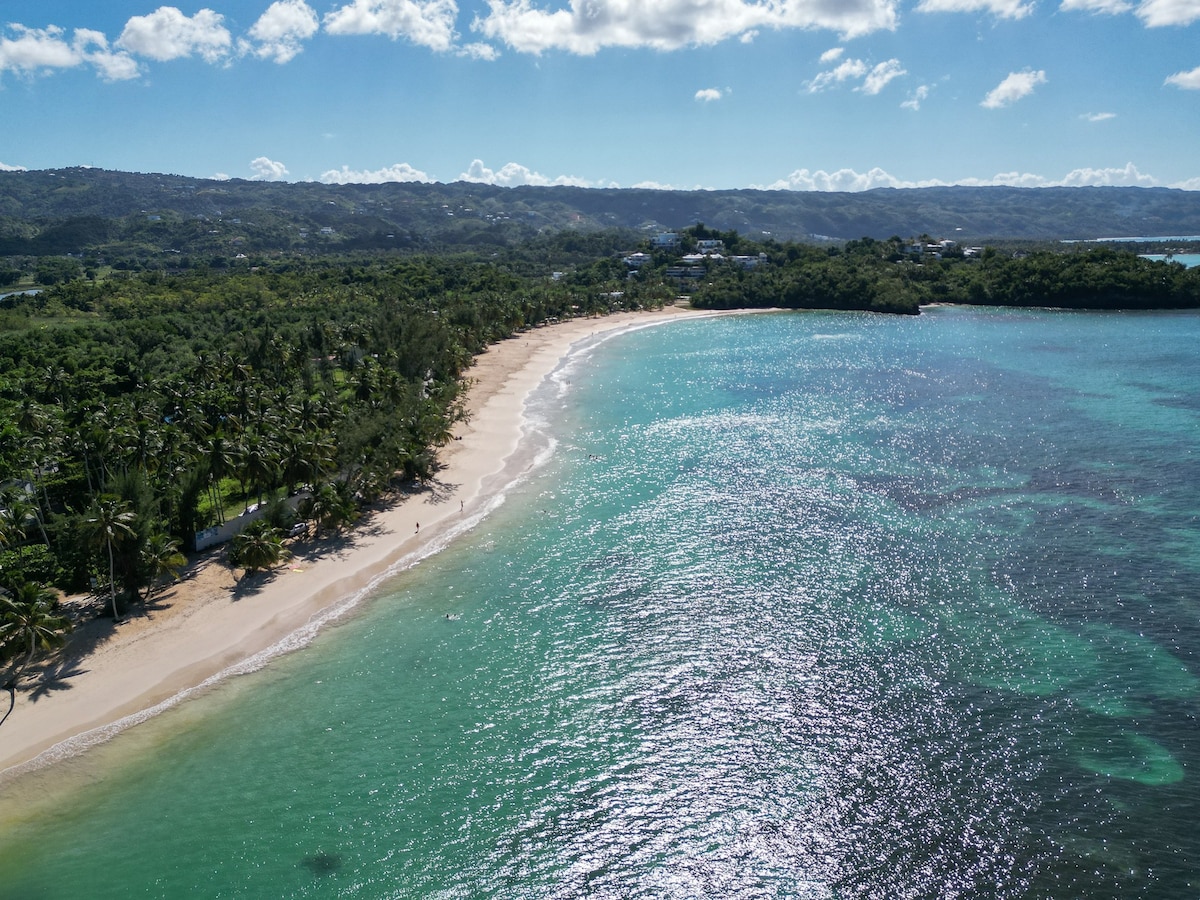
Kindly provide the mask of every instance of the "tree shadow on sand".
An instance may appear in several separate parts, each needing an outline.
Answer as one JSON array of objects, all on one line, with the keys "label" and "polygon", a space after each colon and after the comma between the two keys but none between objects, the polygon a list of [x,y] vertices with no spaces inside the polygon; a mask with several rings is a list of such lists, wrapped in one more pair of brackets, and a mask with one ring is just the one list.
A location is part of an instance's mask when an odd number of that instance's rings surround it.
[{"label": "tree shadow on sand", "polygon": [[237,582],[232,591],[232,596],[235,601],[255,596],[263,592],[276,578],[279,573],[276,569],[244,574]]},{"label": "tree shadow on sand", "polygon": [[14,710],[18,689],[26,694],[31,702],[35,702],[53,692],[69,690],[72,686],[67,680],[82,674],[88,670],[78,668],[73,660],[60,650],[52,657],[31,665],[28,669],[13,666],[0,681],[0,689],[9,696],[3,712],[0,716],[0,727],[5,723]]},{"label": "tree shadow on sand", "polygon": [[412,492],[426,494],[425,503],[431,505],[437,505],[449,501],[461,486],[460,484],[451,483],[435,478],[431,478],[422,483],[422,489]]},{"label": "tree shadow on sand", "polygon": [[80,667],[75,659],[63,657],[51,661],[43,667],[41,675],[33,685],[28,695],[31,702],[35,702],[53,693],[70,690],[73,686],[69,680],[86,673],[88,669]]}]

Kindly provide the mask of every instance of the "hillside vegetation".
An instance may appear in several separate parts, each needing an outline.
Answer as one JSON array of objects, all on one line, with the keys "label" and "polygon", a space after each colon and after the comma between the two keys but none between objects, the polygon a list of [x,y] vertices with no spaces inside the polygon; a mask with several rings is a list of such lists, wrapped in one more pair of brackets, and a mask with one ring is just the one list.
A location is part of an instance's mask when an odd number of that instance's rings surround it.
[{"label": "hillside vegetation", "polygon": [[504,188],[470,183],[349,185],[211,180],[78,169],[0,173],[0,256],[92,253],[226,255],[260,252],[308,252],[408,249],[434,250],[514,246],[543,231],[600,229],[669,230],[700,221],[722,231],[735,230],[753,239],[796,240],[877,238],[930,234],[973,243],[998,239],[1053,240],[1137,236],[1200,235],[1200,192],[1136,188],[1060,188],[950,187],[846,193],[738,190],[724,191],[679,191],[553,187]]}]

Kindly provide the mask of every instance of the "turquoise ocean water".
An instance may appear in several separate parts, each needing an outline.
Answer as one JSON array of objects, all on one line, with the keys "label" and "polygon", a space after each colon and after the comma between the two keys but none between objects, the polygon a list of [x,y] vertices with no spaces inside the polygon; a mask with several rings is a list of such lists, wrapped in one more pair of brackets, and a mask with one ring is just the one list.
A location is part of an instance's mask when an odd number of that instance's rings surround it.
[{"label": "turquoise ocean water", "polygon": [[624,334],[579,353],[538,393],[533,407],[555,452],[494,514],[450,548],[402,575],[308,647],[180,706],[99,749],[0,791],[0,804],[25,804],[67,783],[70,794],[0,833],[0,898],[209,897],[502,898],[631,897],[1200,897],[1200,453],[1200,315],[934,309],[914,318],[842,313],[768,314],[678,322]]},{"label": "turquoise ocean water", "polygon": [[1142,257],[1156,261],[1170,261],[1179,263],[1189,268],[1200,266],[1200,254],[1190,253],[1181,253],[1169,256],[1162,254],[1143,254]]}]

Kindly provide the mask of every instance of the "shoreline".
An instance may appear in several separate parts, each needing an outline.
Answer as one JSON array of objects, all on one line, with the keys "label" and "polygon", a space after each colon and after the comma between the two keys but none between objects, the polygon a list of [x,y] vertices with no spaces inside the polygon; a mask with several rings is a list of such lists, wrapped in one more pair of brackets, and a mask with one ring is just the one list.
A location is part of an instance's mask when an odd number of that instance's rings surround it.
[{"label": "shoreline", "polygon": [[454,439],[439,452],[440,468],[431,485],[375,509],[345,535],[293,546],[294,557],[268,574],[242,580],[222,562],[223,547],[195,556],[182,578],[120,626],[103,617],[84,622],[71,637],[65,651],[19,688],[15,707],[0,732],[0,786],[80,753],[228,678],[260,669],[272,658],[307,645],[324,626],[341,618],[385,579],[440,550],[484,519],[509,486],[535,467],[527,446],[527,399],[584,340],[684,317],[708,317],[711,312],[669,306],[662,310],[613,314],[602,318],[574,319],[523,333],[490,346],[466,372],[468,421],[455,426]]}]

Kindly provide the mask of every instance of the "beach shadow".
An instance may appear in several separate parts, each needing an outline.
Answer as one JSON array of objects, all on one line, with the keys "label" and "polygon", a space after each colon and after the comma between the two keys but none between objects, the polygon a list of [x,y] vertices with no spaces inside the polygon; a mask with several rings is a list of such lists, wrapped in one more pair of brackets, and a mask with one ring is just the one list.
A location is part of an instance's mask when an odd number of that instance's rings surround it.
[{"label": "beach shadow", "polygon": [[78,666],[77,660],[65,658],[54,660],[42,667],[41,676],[33,685],[28,694],[29,700],[35,703],[39,700],[54,693],[70,690],[73,686],[69,680],[84,674],[89,670]]},{"label": "beach shadow", "polygon": [[[67,660],[76,660],[87,656],[111,640],[116,636],[120,623],[112,618],[108,597],[89,596],[78,600],[70,605],[65,604],[59,609],[72,622],[72,632],[65,647],[56,658]],[[122,622],[128,619],[132,611],[126,608]]]},{"label": "beach shadow", "polygon": [[245,574],[238,580],[232,591],[232,597],[234,601],[258,595],[270,584],[274,581],[278,573],[276,569],[271,571],[258,572],[249,575]]},{"label": "beach shadow", "polygon": [[376,525],[369,531],[361,526],[350,531],[321,533],[309,542],[303,555],[305,560],[310,564],[323,559],[338,558],[355,548],[357,535],[370,533],[375,534],[383,533],[380,526]]},{"label": "beach shadow", "polygon": [[435,477],[424,482],[425,490],[421,492],[428,494],[425,503],[433,505],[443,503],[450,500],[461,485],[444,481]]}]

